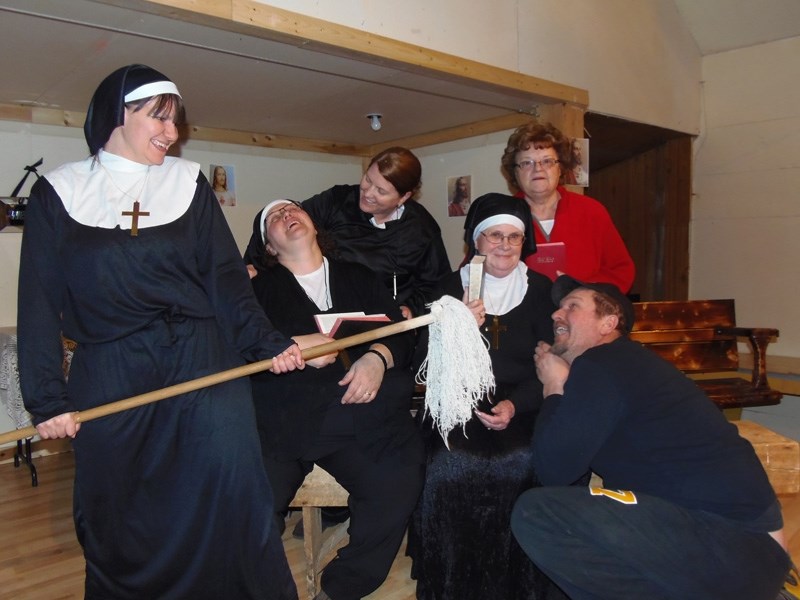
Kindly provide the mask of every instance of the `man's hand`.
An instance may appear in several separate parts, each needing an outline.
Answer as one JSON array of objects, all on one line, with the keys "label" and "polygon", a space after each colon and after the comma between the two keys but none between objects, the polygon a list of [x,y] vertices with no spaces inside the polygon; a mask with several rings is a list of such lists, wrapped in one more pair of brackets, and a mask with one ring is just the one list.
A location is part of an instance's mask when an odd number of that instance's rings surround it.
[{"label": "man's hand", "polygon": [[562,358],[550,352],[551,346],[544,342],[539,342],[535,350],[534,359],[536,367],[537,375],[543,385],[543,394],[545,398],[550,395],[555,394],[563,394],[563,388],[569,374],[569,364]]}]

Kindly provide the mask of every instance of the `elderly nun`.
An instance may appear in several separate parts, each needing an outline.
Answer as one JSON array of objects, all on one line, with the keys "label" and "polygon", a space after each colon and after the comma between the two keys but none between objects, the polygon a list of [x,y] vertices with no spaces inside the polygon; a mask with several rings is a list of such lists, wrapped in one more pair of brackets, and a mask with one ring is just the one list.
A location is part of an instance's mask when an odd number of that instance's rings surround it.
[{"label": "elderly nun", "polygon": [[[471,205],[465,221],[466,264],[440,281],[440,292],[465,301],[488,344],[497,388],[483,399],[464,428],[453,429],[447,437],[449,450],[428,415],[423,421],[427,453],[427,473],[422,495],[412,519],[409,543],[419,600],[526,600],[548,598],[550,583],[519,548],[510,531],[509,515],[518,495],[535,484],[529,447],[535,419],[542,400],[542,386],[538,380],[532,358],[537,342],[553,340],[551,313],[556,309],[550,298],[551,282],[546,276],[530,271],[522,260],[536,250],[529,210],[523,200],[494,192],[477,198]],[[480,267],[470,264],[474,255],[483,256],[480,298],[470,299],[467,295],[472,271]],[[437,374],[428,372],[429,383]]]}]

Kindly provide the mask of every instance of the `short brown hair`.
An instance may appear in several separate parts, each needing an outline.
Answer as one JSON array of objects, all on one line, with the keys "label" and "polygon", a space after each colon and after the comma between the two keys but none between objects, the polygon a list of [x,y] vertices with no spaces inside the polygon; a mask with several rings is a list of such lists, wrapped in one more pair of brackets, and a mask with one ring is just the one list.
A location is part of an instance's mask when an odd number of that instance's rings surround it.
[{"label": "short brown hair", "polygon": [[608,295],[592,289],[595,306],[595,312],[597,316],[601,318],[605,316],[614,315],[618,317],[618,322],[615,329],[621,333],[625,334],[630,331],[631,324],[627,323],[623,309],[615,299]]},{"label": "short brown hair", "polygon": [[571,150],[572,140],[562,134],[560,130],[550,123],[542,124],[532,121],[517,128],[509,138],[501,160],[501,169],[504,176],[512,193],[516,193],[520,191],[516,178],[515,167],[517,153],[532,148],[537,149],[554,148],[556,152],[559,162],[562,166],[562,174],[573,167],[573,158]]},{"label": "short brown hair", "polygon": [[155,102],[153,107],[149,114],[155,117],[166,117],[174,110],[173,122],[177,125],[181,125],[185,123],[185,108],[182,98],[175,94],[168,93],[155,96],[148,97],[126,103],[126,107],[130,109],[134,112],[138,112],[148,103],[155,98]]},{"label": "short brown hair", "polygon": [[368,168],[376,163],[382,176],[392,184],[401,196],[411,191],[411,199],[415,196],[419,190],[421,183],[421,165],[417,157],[408,149],[401,147],[391,147],[380,152],[371,159]]}]

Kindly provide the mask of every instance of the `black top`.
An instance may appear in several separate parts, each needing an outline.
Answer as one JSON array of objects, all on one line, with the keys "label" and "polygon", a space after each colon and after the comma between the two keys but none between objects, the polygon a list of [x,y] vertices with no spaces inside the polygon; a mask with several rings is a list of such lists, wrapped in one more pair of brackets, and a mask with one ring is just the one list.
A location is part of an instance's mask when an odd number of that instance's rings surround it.
[{"label": "black top", "polygon": [[693,381],[651,351],[624,336],[612,342],[590,349],[573,361],[563,395],[551,395],[545,399],[533,438],[535,471],[545,485],[567,485],[590,469],[602,477],[606,488],[629,490],[659,497],[688,508],[705,510],[744,523],[754,531],[774,531],[783,526],[779,506],[766,474],[750,443],[739,436],[736,427],[729,422]]},{"label": "black top", "polygon": [[[271,327],[256,299],[235,243],[214,194],[197,166],[173,174],[188,178],[184,199],[171,194],[157,198],[152,207],[187,201],[187,211],[172,222],[140,229],[134,238],[128,229],[87,226],[70,217],[50,181],[42,177],[33,188],[21,251],[19,322],[20,373],[26,405],[38,423],[64,412],[85,409],[167,387],[244,364],[245,359],[267,359],[282,351],[290,342]],[[248,379],[239,378],[84,423],[72,443],[76,464],[74,503],[75,528],[86,558],[86,597],[131,600],[146,598],[224,598],[278,600],[294,588],[278,536],[271,531],[272,495],[261,458]],[[78,343],[66,382],[62,370],[61,330]]]},{"label": "black top", "polygon": [[166,314],[202,319],[216,319],[233,348],[247,360],[254,361],[272,357],[290,344],[269,324],[254,297],[232,234],[203,174],[198,174],[195,194],[186,213],[171,223],[141,229],[135,238],[126,230],[84,226],[70,217],[57,193],[45,177],[39,179],[32,188],[21,252],[19,303],[18,328],[21,380],[26,405],[35,424],[77,408],[67,397],[60,333],[82,345],[106,343],[126,337]]},{"label": "black top", "polygon": [[359,185],[337,185],[306,200],[302,204],[317,226],[329,232],[336,244],[337,257],[343,261],[359,263],[367,266],[379,275],[389,290],[394,292],[396,275],[396,299],[398,304],[408,306],[416,316],[424,313],[424,305],[434,299],[433,290],[437,282],[451,270],[438,224],[423,206],[414,200],[404,203],[404,212],[399,220],[385,222],[385,229],[376,227],[370,223],[371,216],[359,208]]},{"label": "black top", "polygon": [[[391,350],[395,366],[387,371],[375,399],[365,404],[341,405],[341,399],[348,387],[337,385],[347,371],[341,359],[321,369],[310,367],[276,377],[268,373],[253,376],[253,388],[258,424],[268,445],[267,451],[285,458],[299,458],[315,439],[329,410],[342,411],[338,416],[352,419],[356,439],[375,456],[395,448],[416,433],[409,412],[413,378],[408,366],[414,343],[414,333],[406,332],[377,340]],[[308,297],[292,273],[281,264],[261,269],[252,282],[255,293],[273,324],[287,336],[319,332],[313,316],[322,312]],[[394,321],[402,321],[399,310],[388,292],[371,271],[360,265],[329,261],[330,292],[333,306],[327,313],[362,311],[367,314],[382,313]],[[355,361],[367,351],[371,343],[348,348],[346,352],[351,361]]]}]

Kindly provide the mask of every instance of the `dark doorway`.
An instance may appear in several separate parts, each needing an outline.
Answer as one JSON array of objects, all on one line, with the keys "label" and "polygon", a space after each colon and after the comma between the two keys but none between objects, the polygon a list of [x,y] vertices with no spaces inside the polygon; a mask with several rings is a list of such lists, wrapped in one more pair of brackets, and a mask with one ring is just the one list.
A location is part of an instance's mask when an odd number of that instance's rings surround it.
[{"label": "dark doorway", "polygon": [[608,209],[629,249],[637,268],[637,275],[631,291],[643,300],[687,299],[688,295],[689,229],[691,198],[691,174],[692,136],[685,133],[587,112],[584,118],[585,135],[590,138],[590,184],[585,193],[602,202]]}]

